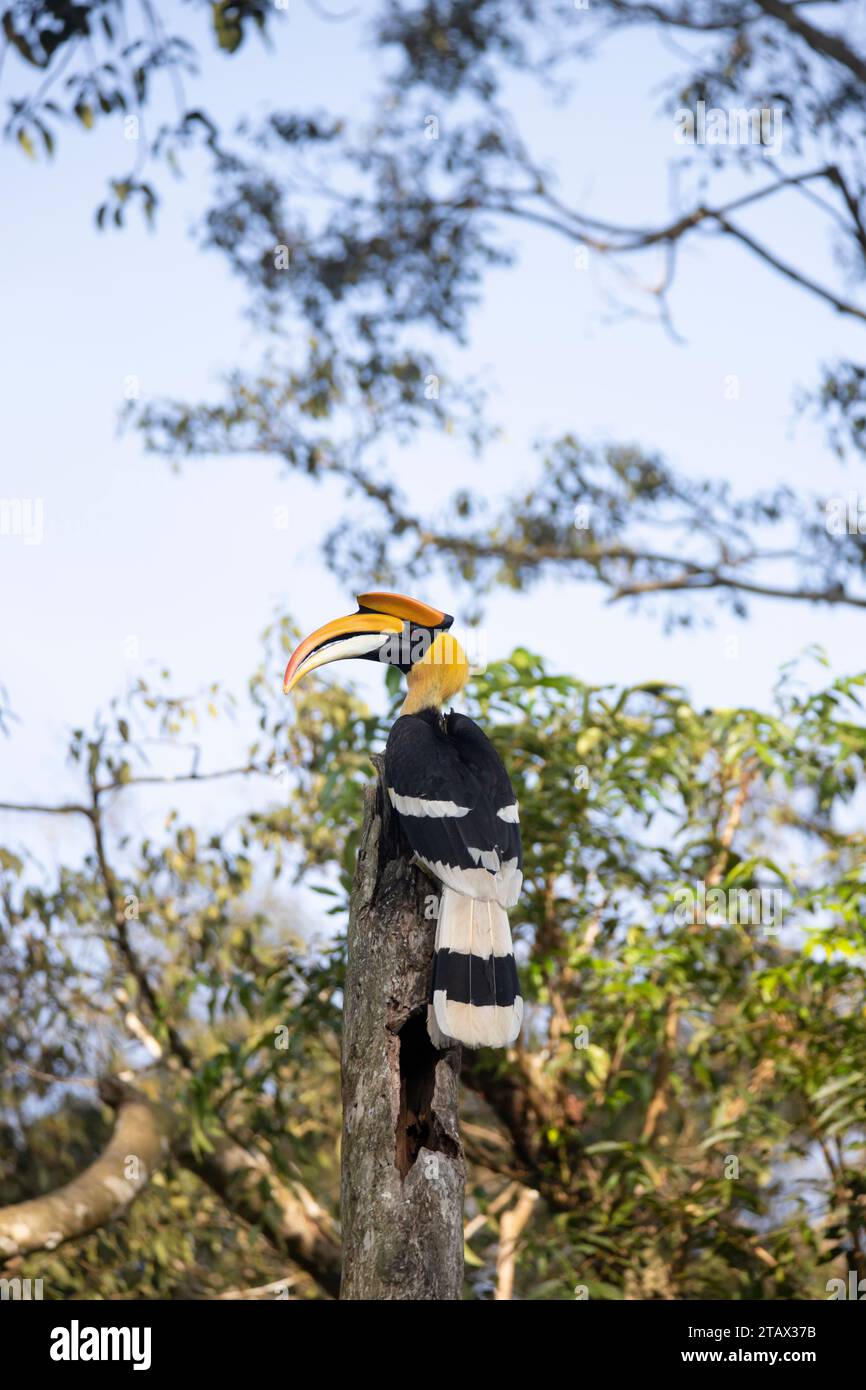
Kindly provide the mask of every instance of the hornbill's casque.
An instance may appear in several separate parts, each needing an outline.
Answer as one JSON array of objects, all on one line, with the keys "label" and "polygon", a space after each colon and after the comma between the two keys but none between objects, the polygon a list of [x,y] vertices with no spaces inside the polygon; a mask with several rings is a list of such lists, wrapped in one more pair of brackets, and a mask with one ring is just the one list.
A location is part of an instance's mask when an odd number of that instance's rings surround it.
[{"label": "hornbill's casque", "polygon": [[454,1039],[470,1047],[510,1045],[519,1034],[523,1013],[507,911],[517,903],[522,883],[522,856],[517,802],[503,763],[481,728],[466,716],[441,709],[465,684],[471,671],[464,651],[449,632],[452,616],[402,595],[369,592],[358,596],[358,612],[330,622],[307,637],[292,655],[285,672],[284,689],[288,693],[306,673],[333,661],[358,657],[397,665],[407,676],[408,693],[387,741],[384,764],[387,793],[417,862],[441,884],[428,1012],[428,1029],[433,1045],[442,1048]]}]

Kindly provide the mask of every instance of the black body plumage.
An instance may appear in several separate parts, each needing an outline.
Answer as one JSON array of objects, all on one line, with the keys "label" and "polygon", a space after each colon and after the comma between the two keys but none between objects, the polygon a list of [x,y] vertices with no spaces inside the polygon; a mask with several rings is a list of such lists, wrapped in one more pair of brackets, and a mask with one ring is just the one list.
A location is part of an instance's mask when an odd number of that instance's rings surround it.
[{"label": "black body plumage", "polygon": [[516,905],[522,882],[522,854],[517,804],[506,769],[489,739],[473,720],[452,711],[446,717],[433,708],[399,717],[392,728],[385,751],[385,772],[388,794],[416,860],[442,884],[432,973],[428,1024],[434,1042],[441,1046],[443,1038],[456,1038],[470,1046],[507,1045],[520,1029],[522,1006],[506,909]]}]

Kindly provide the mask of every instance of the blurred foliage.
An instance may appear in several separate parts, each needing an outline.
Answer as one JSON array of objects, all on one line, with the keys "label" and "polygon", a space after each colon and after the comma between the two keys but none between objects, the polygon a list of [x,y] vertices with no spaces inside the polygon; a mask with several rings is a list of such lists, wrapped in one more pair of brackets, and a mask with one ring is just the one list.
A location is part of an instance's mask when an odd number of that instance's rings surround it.
[{"label": "blurred foliage", "polygon": [[[466,1055],[464,1120],[470,1167],[467,1297],[488,1297],[494,1283],[499,1221],[512,1193],[525,1186],[541,1194],[519,1248],[518,1297],[819,1298],[829,1277],[864,1265],[866,1212],[862,1159],[866,1098],[864,980],[864,834],[851,829],[866,751],[861,676],[810,690],[798,665],[782,672],[773,710],[698,710],[674,687],[598,688],[550,671],[532,652],[520,648],[476,680],[468,706],[495,738],[519,793],[526,854],[526,890],[512,918],[528,1005],[526,1029],[513,1053]],[[159,836],[128,833],[139,797],[174,803],[184,792],[158,784],[161,774],[205,786],[203,727],[227,705],[216,688],[182,701],[141,686],[71,743],[88,794],[64,813],[85,823],[100,849],[53,872],[8,841],[0,853],[0,1000],[3,1149],[0,1202],[48,1190],[81,1169],[105,1141],[107,1123],[76,1082],[124,1067],[169,1098],[186,1122],[186,1142],[206,1152],[220,1130],[243,1136],[336,1216],[338,1205],[340,995],[347,905],[369,758],[390,725],[341,686],[308,677],[289,704],[272,676],[294,633],[285,621],[268,633],[268,659],[249,687],[260,730],[237,774],[250,806],[218,832],[198,830],[169,808]],[[23,1261],[21,1274],[45,1278],[48,1297],[208,1297],[231,1289],[269,1285],[289,1271],[257,1231],[241,1221],[174,1159],[124,1217],[86,1238]],[[677,912],[683,892],[718,888],[733,905],[758,888],[778,895],[759,921]],[[296,896],[301,882],[318,892],[327,913],[312,933]],[[315,1281],[302,1275],[291,1296],[317,1296]],[[149,1035],[163,1050],[156,1060],[141,1041]]]},{"label": "blurred foliage", "polygon": [[[89,132],[111,118],[121,121],[132,157],[129,169],[110,178],[108,196],[96,212],[100,228],[109,221],[122,228],[129,206],[137,205],[151,223],[159,202],[156,186],[144,173],[150,162],[163,161],[174,174],[180,172],[179,156],[198,142],[208,146],[219,162],[218,127],[207,113],[190,105],[185,85],[198,74],[199,54],[194,42],[174,28],[185,28],[177,8],[155,0],[130,5],[124,0],[13,0],[0,8],[3,59],[9,54],[34,82],[25,84],[25,95],[7,97],[4,135],[15,142],[29,159],[53,158],[63,126],[76,125]],[[196,0],[185,8],[203,22],[204,36],[226,55],[234,54],[252,31],[267,39],[267,25],[282,18],[283,5],[257,0]]]},{"label": "blurred foliage", "polygon": [[[526,228],[547,236],[566,269],[576,253],[617,311],[651,315],[676,336],[677,261],[683,246],[726,239],[797,295],[807,294],[862,331],[866,233],[866,191],[860,153],[866,128],[866,70],[857,0],[842,0],[816,16],[812,6],[721,0],[595,0],[586,8],[561,0],[383,0],[358,22],[376,57],[373,94],[365,111],[271,110],[226,132],[220,112],[205,111],[186,95],[204,51],[247,52],[252,34],[269,44],[287,16],[282,6],[256,0],[189,4],[182,25],[175,8],[155,0],[137,7],[120,0],[15,0],[0,10],[6,54],[24,76],[24,96],[9,97],[6,132],[29,156],[52,153],[62,123],[129,122],[131,167],[111,178],[96,220],[121,226],[130,205],[153,217],[159,197],[150,170],[163,162],[179,173],[183,152],[200,147],[213,174],[213,194],[197,225],[202,246],[217,250],[243,283],[266,344],[259,367],[230,370],[216,401],[154,400],[129,410],[150,448],[168,456],[265,453],[305,478],[339,477],[351,497],[355,525],[335,527],[326,552],[338,575],[399,586],[436,564],[482,593],[500,581],[524,589],[547,575],[604,585],[618,598],[660,606],[667,622],[690,624],[712,599],[742,617],[755,594],[862,609],[866,602],[866,518],[836,531],[828,526],[827,497],[778,485],[737,498],[722,480],[701,481],[699,458],[677,471],[647,445],[618,440],[601,446],[572,432],[540,443],[540,460],[525,500],[515,496],[490,515],[458,493],[438,517],[418,516],[374,454],[383,438],[406,446],[430,429],[457,435],[475,451],[488,447],[497,433],[482,381],[471,379],[463,352],[490,274],[515,265],[513,233]],[[668,221],[636,204],[622,223],[573,190],[520,128],[536,87],[547,97],[572,92],[587,61],[615,63],[620,34],[649,33],[673,69],[657,102],[673,120],[677,108],[776,112],[785,138],[778,149],[748,141],[676,147],[675,171],[658,169],[658,187],[676,186]],[[818,385],[797,392],[824,425],[830,447],[863,462],[863,365],[852,346],[842,359],[820,365]],[[801,222],[815,234],[801,258],[773,228]],[[548,502],[574,497],[589,513],[577,528],[567,507],[549,517]],[[671,546],[653,545],[646,527],[671,534]],[[322,21],[341,16],[307,0]]]},{"label": "blurred foliage", "polygon": [[[861,608],[866,604],[866,520],[838,530],[828,525],[827,496],[779,483],[738,496],[724,478],[705,480],[697,456],[677,470],[646,443],[589,441],[575,427],[558,438],[536,440],[538,461],[521,493],[501,498],[480,486],[459,490],[437,514],[419,514],[373,452],[383,435],[403,445],[427,431],[448,431],[497,462],[488,380],[472,378],[464,351],[478,304],[495,271],[517,279],[514,233],[545,235],[566,276],[577,265],[622,316],[651,316],[676,339],[677,265],[684,248],[726,238],[796,295],[807,293],[861,331],[866,317],[861,292],[866,267],[866,187],[859,153],[866,130],[866,55],[843,30],[858,6],[845,0],[826,29],[804,20],[794,7],[705,0],[649,5],[630,0],[595,0],[590,8],[528,0],[390,0],[371,17],[373,36],[383,52],[379,97],[369,114],[281,110],[241,123],[230,155],[217,163],[214,198],[199,228],[203,246],[219,251],[243,284],[267,345],[261,367],[230,372],[216,401],[154,400],[131,412],[150,449],[169,458],[262,452],[305,478],[340,477],[353,499],[353,525],[335,525],[325,552],[335,572],[349,583],[403,586],[434,568],[484,594],[501,582],[523,590],[547,577],[604,585],[615,598],[660,608],[666,622],[689,625],[705,614],[711,600],[742,617],[756,595]],[[675,68],[664,103],[672,124],[678,107],[773,112],[785,137],[778,151],[744,142],[677,147],[674,168],[657,172],[677,189],[666,217],[635,204],[623,223],[580,196],[522,130],[529,97],[515,97],[515,76],[549,94],[574,90],[585,62],[615,64],[617,34],[650,30]],[[818,387],[798,388],[795,399],[819,418],[833,450],[863,460],[863,367],[855,357],[819,365]],[[802,255],[766,230],[771,209],[795,221],[808,208],[811,239]]]}]

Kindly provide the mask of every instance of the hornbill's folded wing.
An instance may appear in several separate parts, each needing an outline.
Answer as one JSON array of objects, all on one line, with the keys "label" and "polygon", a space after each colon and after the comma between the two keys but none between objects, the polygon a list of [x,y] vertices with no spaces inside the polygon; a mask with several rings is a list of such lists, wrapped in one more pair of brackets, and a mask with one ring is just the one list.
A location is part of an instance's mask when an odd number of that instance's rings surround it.
[{"label": "hornbill's folded wing", "polygon": [[447,717],[446,724],[448,735],[464,766],[471,771],[485,788],[495,813],[497,842],[504,861],[515,860],[522,879],[523,861],[518,804],[506,769],[494,746],[479,725],[466,716],[452,711]]},{"label": "hornbill's folded wing", "polygon": [[451,714],[447,722],[448,734],[437,713],[424,711],[420,714],[400,716],[391,730],[385,753],[385,770],[388,793],[416,858],[443,883],[468,897],[498,902],[504,909],[516,905],[522,881],[520,843],[513,793],[502,763],[481,730],[465,717]]}]

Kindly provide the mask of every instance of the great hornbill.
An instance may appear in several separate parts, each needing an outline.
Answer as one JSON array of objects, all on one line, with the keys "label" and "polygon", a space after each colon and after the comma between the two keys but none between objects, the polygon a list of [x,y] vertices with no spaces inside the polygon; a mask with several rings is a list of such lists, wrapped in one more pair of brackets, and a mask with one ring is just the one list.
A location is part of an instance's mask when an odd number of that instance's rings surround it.
[{"label": "great hornbill", "polygon": [[301,642],[285,671],[284,691],[289,692],[306,673],[333,661],[357,657],[376,660],[398,667],[407,677],[408,693],[386,744],[384,767],[388,796],[417,862],[441,884],[428,1012],[428,1030],[434,1046],[445,1047],[451,1038],[471,1047],[510,1045],[519,1034],[523,1013],[507,911],[517,903],[522,883],[522,856],[517,802],[503,763],[481,728],[465,715],[441,709],[465,684],[470,674],[467,656],[449,631],[454,619],[449,614],[399,594],[368,593],[358,596],[358,612],[326,624]]}]

